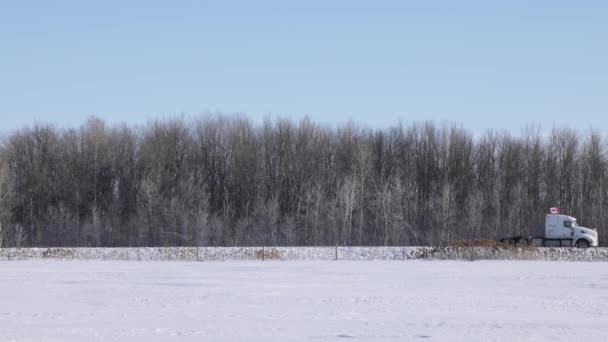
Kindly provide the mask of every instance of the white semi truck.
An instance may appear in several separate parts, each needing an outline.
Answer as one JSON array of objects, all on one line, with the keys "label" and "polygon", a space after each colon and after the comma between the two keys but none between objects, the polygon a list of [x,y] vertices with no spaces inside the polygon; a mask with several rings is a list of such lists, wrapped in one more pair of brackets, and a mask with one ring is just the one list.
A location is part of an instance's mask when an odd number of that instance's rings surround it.
[{"label": "white semi truck", "polygon": [[534,235],[527,237],[520,236],[501,239],[501,242],[516,244],[522,242],[526,242],[537,246],[556,247],[572,247],[585,248],[598,246],[598,233],[596,228],[591,229],[579,226],[576,218],[566,215],[559,214],[559,211],[553,211],[552,207],[552,213],[546,215],[544,224],[539,226]]}]

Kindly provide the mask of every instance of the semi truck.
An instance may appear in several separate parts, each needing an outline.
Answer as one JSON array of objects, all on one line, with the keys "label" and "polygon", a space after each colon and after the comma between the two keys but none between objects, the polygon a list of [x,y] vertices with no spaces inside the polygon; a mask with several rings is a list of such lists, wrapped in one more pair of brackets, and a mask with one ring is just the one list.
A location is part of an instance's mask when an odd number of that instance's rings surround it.
[{"label": "semi truck", "polygon": [[586,248],[598,246],[598,232],[596,228],[591,229],[584,227],[578,225],[576,218],[566,215],[559,214],[559,209],[551,208],[549,213],[545,216],[545,223],[540,225],[532,236],[527,237],[521,236],[503,238],[498,241],[513,244],[525,243],[537,246],[552,247],[569,247]]}]

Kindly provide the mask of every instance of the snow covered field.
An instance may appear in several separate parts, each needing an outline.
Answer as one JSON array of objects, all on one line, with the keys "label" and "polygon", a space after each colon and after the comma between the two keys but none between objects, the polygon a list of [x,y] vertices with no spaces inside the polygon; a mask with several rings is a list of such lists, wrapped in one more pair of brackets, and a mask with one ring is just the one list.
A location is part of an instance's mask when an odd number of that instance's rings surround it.
[{"label": "snow covered field", "polygon": [[50,260],[0,261],[0,341],[265,341],[608,341],[608,264],[600,262],[483,261],[381,261],[203,262],[54,261]]}]

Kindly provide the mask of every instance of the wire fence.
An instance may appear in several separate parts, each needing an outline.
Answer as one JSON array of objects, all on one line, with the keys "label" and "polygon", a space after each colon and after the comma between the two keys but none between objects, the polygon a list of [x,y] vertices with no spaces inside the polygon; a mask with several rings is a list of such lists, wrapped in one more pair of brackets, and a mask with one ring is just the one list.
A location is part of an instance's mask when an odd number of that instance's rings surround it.
[{"label": "wire fence", "polygon": [[533,248],[449,247],[284,247],[262,247],[144,247],[122,248],[0,248],[0,260],[52,259],[150,261],[226,261],[323,260],[328,261],[351,260],[414,260],[427,259],[450,260],[539,260],[584,261],[608,261],[608,248],[590,248],[586,249],[537,247]]}]

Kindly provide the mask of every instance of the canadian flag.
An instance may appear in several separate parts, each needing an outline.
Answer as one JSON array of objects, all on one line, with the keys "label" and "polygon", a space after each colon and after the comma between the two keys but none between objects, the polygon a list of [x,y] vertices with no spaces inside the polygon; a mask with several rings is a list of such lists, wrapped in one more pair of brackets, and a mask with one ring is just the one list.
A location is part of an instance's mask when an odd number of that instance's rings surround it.
[{"label": "canadian flag", "polygon": [[549,209],[549,214],[560,214],[560,209],[556,207],[553,207]]}]

